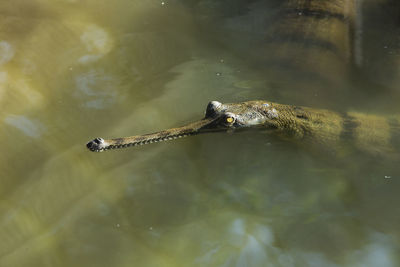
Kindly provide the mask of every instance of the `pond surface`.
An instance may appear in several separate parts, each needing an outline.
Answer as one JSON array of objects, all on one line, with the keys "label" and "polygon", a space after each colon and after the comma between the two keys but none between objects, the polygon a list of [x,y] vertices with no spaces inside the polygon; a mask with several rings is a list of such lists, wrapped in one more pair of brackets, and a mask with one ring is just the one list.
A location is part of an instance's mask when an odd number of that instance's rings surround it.
[{"label": "pond surface", "polygon": [[[2,149],[0,156],[0,266],[323,266],[400,266],[400,214],[399,210],[400,170],[398,163],[361,154],[356,157],[338,158],[327,155],[326,150],[309,151],[294,144],[275,139],[261,132],[232,134],[216,133],[134,148],[97,153],[88,152],[85,143],[95,137],[118,137],[146,133],[182,125],[202,118],[208,101],[235,102],[259,99],[283,103],[333,109],[342,112],[349,110],[380,114],[400,114],[400,54],[399,5],[392,1],[358,1],[354,47],[336,51],[336,57],[309,49],[301,50],[287,40],[271,41],[271,35],[277,27],[274,22],[282,10],[279,1],[227,1],[51,0],[16,0],[0,2],[0,145]],[[287,55],[299,64],[288,66]],[[354,57],[345,53],[354,50]]]}]

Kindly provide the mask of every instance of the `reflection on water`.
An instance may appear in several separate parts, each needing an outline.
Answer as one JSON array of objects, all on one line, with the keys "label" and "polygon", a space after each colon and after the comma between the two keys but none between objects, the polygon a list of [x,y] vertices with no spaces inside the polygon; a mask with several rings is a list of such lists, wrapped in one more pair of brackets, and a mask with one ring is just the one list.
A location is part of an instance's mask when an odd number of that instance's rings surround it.
[{"label": "reflection on water", "polygon": [[33,122],[24,116],[10,115],[9,115],[4,119],[4,123],[11,125],[18,129],[26,135],[32,138],[39,138],[41,134],[42,130],[41,131],[42,126],[40,122]]},{"label": "reflection on water", "polygon": [[[320,151],[309,152],[261,133],[220,134],[206,135],[125,150],[97,153],[88,152],[83,144],[95,136],[113,137],[144,133],[180,125],[200,118],[207,102],[215,99],[224,102],[259,99],[329,108],[341,111],[351,109],[380,113],[399,112],[399,47],[389,43],[391,54],[380,42],[399,34],[394,1],[388,0],[365,2],[361,13],[371,16],[363,18],[366,45],[362,49],[363,68],[355,72],[347,59],[345,44],[333,54],[303,47],[282,37],[272,40],[279,28],[291,31],[280,18],[283,8],[281,1],[91,1],[75,1],[19,0],[0,3],[0,37],[0,144],[3,152],[0,157],[0,239],[0,266],[378,266],[397,266],[399,262],[399,169],[396,163],[362,155],[351,159],[335,159]],[[393,8],[384,23],[391,22],[388,32],[381,33],[382,26],[374,20],[389,6]],[[379,69],[377,77],[367,74]]]}]

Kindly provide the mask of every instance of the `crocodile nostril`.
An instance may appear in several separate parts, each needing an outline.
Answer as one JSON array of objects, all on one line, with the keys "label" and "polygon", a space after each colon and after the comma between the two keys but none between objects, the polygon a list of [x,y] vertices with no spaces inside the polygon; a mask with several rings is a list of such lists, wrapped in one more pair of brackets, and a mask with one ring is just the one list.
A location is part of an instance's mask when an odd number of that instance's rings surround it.
[{"label": "crocodile nostril", "polygon": [[101,138],[95,138],[93,141],[94,143],[99,144],[103,143],[105,141]]},{"label": "crocodile nostril", "polygon": [[102,147],[104,143],[104,139],[100,138],[96,138],[86,144],[86,146],[89,150],[93,151],[97,151],[103,149]]}]

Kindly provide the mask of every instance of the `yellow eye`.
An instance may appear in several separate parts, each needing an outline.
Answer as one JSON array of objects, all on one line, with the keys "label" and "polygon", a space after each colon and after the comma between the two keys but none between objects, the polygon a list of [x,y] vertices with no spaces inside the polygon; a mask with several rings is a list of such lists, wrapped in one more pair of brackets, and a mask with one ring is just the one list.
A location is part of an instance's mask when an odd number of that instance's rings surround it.
[{"label": "yellow eye", "polygon": [[226,122],[231,123],[235,120],[231,117],[227,117],[226,120]]}]

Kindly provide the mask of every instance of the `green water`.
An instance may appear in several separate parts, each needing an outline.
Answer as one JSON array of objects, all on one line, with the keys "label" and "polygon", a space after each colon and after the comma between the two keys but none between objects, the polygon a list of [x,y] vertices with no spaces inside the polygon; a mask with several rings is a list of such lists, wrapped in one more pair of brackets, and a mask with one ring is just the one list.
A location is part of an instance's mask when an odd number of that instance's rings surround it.
[{"label": "green water", "polygon": [[366,0],[364,28],[366,43],[362,48],[363,70],[341,76],[331,72],[336,79],[323,86],[311,76],[288,74],[260,59],[275,52],[262,47],[263,30],[277,13],[277,1],[221,1],[57,0],[19,0],[0,2],[0,183],[0,266],[293,266],[398,266],[400,262],[399,164],[362,156],[344,160],[330,157],[322,150],[311,153],[291,144],[271,138],[264,133],[217,134],[203,135],[160,144],[93,154],[84,145],[94,137],[117,137],[145,133],[181,125],[201,118],[209,100],[227,102],[260,99],[328,108],[340,111],[353,110],[383,114],[399,112],[400,82],[399,30],[394,26],[388,27],[390,16],[381,25],[375,21],[382,14],[368,6],[375,2]]}]

